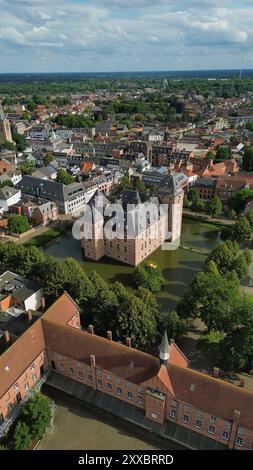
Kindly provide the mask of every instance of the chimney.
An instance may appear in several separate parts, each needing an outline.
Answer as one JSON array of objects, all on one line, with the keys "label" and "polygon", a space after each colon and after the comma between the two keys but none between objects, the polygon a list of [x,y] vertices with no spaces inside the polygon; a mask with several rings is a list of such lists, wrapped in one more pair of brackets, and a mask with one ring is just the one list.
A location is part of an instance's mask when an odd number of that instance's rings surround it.
[{"label": "chimney", "polygon": [[44,312],[45,309],[45,298],[43,295],[41,298],[41,307]]},{"label": "chimney", "polygon": [[239,385],[239,387],[244,388],[245,382],[246,381],[242,378],[240,378]]},{"label": "chimney", "polygon": [[132,338],[128,337],[126,339],[126,345],[131,348],[131,339]]},{"label": "chimney", "polygon": [[219,376],[220,369],[218,367],[214,367],[213,372],[213,376],[216,378],[220,377]]},{"label": "chimney", "polygon": [[90,359],[91,367],[95,367],[96,365],[95,355],[90,355]]},{"label": "chimney", "polygon": [[31,321],[32,323],[33,316],[32,315],[32,311],[30,308],[27,312],[27,317],[30,323]]},{"label": "chimney", "polygon": [[112,331],[107,331],[107,339],[111,341],[112,341]]},{"label": "chimney", "polygon": [[88,328],[88,333],[93,334],[94,334],[94,329],[93,325],[89,325]]},{"label": "chimney", "polygon": [[234,420],[239,420],[241,413],[239,410],[234,410]]},{"label": "chimney", "polygon": [[10,334],[8,330],[5,330],[4,333],[4,340],[6,345],[8,345],[10,341]]}]

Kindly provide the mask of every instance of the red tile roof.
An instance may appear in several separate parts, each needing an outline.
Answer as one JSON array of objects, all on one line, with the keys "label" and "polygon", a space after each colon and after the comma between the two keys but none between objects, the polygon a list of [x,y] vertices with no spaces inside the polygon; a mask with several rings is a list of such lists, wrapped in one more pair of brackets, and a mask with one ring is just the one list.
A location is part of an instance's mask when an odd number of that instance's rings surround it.
[{"label": "red tile roof", "polygon": [[78,307],[73,300],[68,294],[69,293],[64,292],[48,309],[43,315],[43,319],[48,319],[46,320],[52,321],[56,324],[66,325],[75,314],[79,312]]},{"label": "red tile roof", "polygon": [[2,354],[0,356],[0,397],[2,397],[17,380],[41,352],[45,349],[45,345],[42,327],[40,318],[16,341]]},{"label": "red tile roof", "polygon": [[[236,409],[241,412],[239,424],[253,430],[253,393],[228,383],[188,368],[170,363],[166,366],[161,366],[158,358],[129,347],[71,327],[65,326],[77,311],[77,306],[65,292],[48,310],[41,319],[36,322],[12,345],[0,357],[0,397],[8,390],[41,352],[46,347],[54,351],[86,364],[90,364],[90,354],[95,356],[96,366],[134,383],[140,384],[157,376],[170,392],[179,400],[189,404],[204,412],[232,421]],[[172,353],[170,360],[174,361]]]}]

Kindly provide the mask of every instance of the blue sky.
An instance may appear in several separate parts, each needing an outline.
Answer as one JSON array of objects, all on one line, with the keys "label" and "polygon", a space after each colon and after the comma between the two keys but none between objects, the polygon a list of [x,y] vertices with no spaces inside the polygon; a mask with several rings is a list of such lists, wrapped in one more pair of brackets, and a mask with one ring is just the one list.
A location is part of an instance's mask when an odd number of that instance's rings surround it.
[{"label": "blue sky", "polygon": [[156,70],[186,70],[232,68],[253,68],[253,0],[171,0],[0,0],[0,72],[68,72]]}]

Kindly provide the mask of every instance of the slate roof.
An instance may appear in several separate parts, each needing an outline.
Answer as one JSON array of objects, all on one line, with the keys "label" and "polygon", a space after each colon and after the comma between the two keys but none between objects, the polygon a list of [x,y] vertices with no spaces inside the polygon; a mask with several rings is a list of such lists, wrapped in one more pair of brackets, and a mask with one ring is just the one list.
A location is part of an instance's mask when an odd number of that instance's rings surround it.
[{"label": "slate roof", "polygon": [[5,186],[4,188],[0,188],[0,199],[3,200],[7,200],[11,197],[20,192],[19,191],[19,190],[13,187]]},{"label": "slate roof", "polygon": [[16,188],[21,189],[22,194],[45,198],[46,199],[60,201],[64,202],[68,200],[74,200],[77,194],[85,193],[85,189],[82,183],[72,183],[68,185],[65,185],[61,183],[49,180],[46,180],[27,175],[24,175],[22,179],[16,186]]}]

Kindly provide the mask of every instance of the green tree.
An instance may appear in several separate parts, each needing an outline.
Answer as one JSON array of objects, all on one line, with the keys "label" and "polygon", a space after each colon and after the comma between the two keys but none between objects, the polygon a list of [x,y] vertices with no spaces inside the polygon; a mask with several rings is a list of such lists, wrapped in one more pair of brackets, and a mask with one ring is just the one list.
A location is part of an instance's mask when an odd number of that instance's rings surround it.
[{"label": "green tree", "polygon": [[214,217],[218,217],[222,212],[222,204],[219,197],[216,195],[212,200],[210,204],[209,209],[210,214]]},{"label": "green tree", "polygon": [[177,310],[181,317],[195,316],[199,316],[206,325],[209,333],[212,330],[226,331],[227,326],[231,320],[230,317],[231,307],[236,301],[239,295],[239,284],[238,277],[234,271],[232,278],[225,278],[219,273],[207,271],[198,273],[190,286],[184,295],[182,300],[179,305]]},{"label": "green tree", "polygon": [[225,275],[232,270],[239,247],[233,247],[230,242],[226,241],[221,243],[215,248],[214,249],[210,254],[207,259],[207,263],[213,260],[217,267],[219,272],[224,275]]},{"label": "green tree", "polygon": [[246,214],[246,217],[250,224],[250,225],[252,228],[253,230],[253,209],[249,209]]},{"label": "green tree", "polygon": [[238,277],[240,280],[245,278],[247,276],[248,272],[248,264],[243,253],[242,253],[235,259],[233,267],[234,271],[236,272]]},{"label": "green tree", "polygon": [[10,187],[14,187],[14,185],[11,180],[6,180],[4,181],[0,184],[0,188],[3,188],[7,186]]},{"label": "green tree", "polygon": [[16,426],[15,429],[13,436],[12,446],[14,450],[27,450],[31,446],[32,440],[32,439],[29,428],[25,422],[21,421],[19,421]]},{"label": "green tree", "polygon": [[124,175],[121,181],[121,187],[123,190],[126,189],[133,189],[133,185],[129,178],[129,175],[127,174],[125,175]]},{"label": "green tree", "polygon": [[25,232],[30,229],[30,224],[28,219],[25,215],[21,215],[13,214],[15,215],[11,215],[8,220],[8,227],[10,232],[12,233],[21,234]]},{"label": "green tree", "polygon": [[[122,290],[125,288],[118,286],[114,286],[114,291],[118,300],[118,307],[114,325],[114,330],[117,336],[122,340],[124,340],[128,337],[132,338],[133,346],[144,351],[149,351],[153,347],[157,340],[158,334],[158,319],[159,311],[154,297],[151,292],[144,289],[139,292],[139,295],[134,295],[129,292]],[[154,310],[156,310],[156,315],[154,315]],[[145,296],[147,300],[143,300]]]},{"label": "green tree", "polygon": [[227,146],[219,146],[216,156],[216,160],[222,161],[227,160],[231,158],[231,152],[229,147]]},{"label": "green tree", "polygon": [[20,260],[19,269],[20,274],[24,275],[25,276],[30,279],[36,280],[40,277],[41,273],[41,268],[45,259],[44,254],[37,247],[33,246],[28,246],[30,247],[24,247],[24,249],[22,255],[22,259]]},{"label": "green tree", "polygon": [[205,158],[210,161],[215,159],[215,152],[213,151],[208,151]]},{"label": "green tree", "polygon": [[44,163],[46,166],[50,164],[54,159],[54,156],[50,153],[48,152],[43,158]]},{"label": "green tree", "polygon": [[229,209],[228,214],[229,219],[234,220],[236,220],[237,216],[237,214],[235,210],[233,209]]},{"label": "green tree", "polygon": [[22,412],[22,416],[30,432],[33,439],[41,439],[44,433],[47,426],[49,426],[51,419],[51,415],[50,400],[46,397],[40,393],[36,393],[32,398],[27,401],[23,407]]},{"label": "green tree", "polygon": [[191,205],[191,203],[187,195],[184,196],[184,200],[183,202],[184,208],[189,208]]},{"label": "green tree", "polygon": [[24,111],[22,114],[22,119],[25,120],[30,120],[30,115],[28,111]]},{"label": "green tree", "polygon": [[57,180],[59,183],[63,183],[64,185],[68,185],[74,182],[74,178],[68,173],[67,172],[65,169],[61,168],[60,168],[57,173]]},{"label": "green tree", "polygon": [[75,259],[71,258],[66,258],[64,262],[64,269],[65,275],[64,290],[68,292],[70,296],[74,299],[78,306],[79,306],[82,320],[82,322],[87,325],[93,322],[93,318],[90,314],[91,307],[91,303],[94,302],[94,296],[95,298],[94,289],[92,283],[80,265]]},{"label": "green tree", "polygon": [[64,292],[65,284],[68,278],[66,270],[64,266],[64,262],[52,256],[48,256],[45,260],[41,267],[41,277],[43,284],[45,296],[48,302],[52,303]]},{"label": "green tree", "polygon": [[160,267],[150,262],[146,261],[138,266],[135,270],[133,276],[134,281],[137,286],[141,286],[146,288],[150,290],[155,293],[159,292],[162,288],[165,282],[164,278],[161,271]]},{"label": "green tree", "polygon": [[251,256],[251,251],[248,249],[246,249],[243,251],[244,257],[248,265],[250,265],[252,257]]},{"label": "green tree", "polygon": [[169,338],[173,339],[177,341],[182,335],[185,329],[184,323],[182,319],[182,317],[181,319],[176,311],[171,311],[166,318],[164,324],[165,328],[167,331]]},{"label": "green tree", "polygon": [[3,148],[11,151],[15,151],[16,149],[16,147],[14,143],[9,141],[5,141],[2,145]]},{"label": "green tree", "polygon": [[24,135],[16,133],[13,133],[12,138],[13,136],[13,139],[16,143],[16,147],[18,152],[23,152],[26,148],[27,147],[26,138]]},{"label": "green tree", "polygon": [[107,330],[114,330],[113,326],[114,324],[115,312],[117,312],[118,305],[115,290],[117,286],[114,285],[113,291],[106,282],[94,271],[89,277],[91,283],[94,291],[94,298],[93,296],[90,310],[93,317],[93,322],[99,333],[103,335],[105,334]]},{"label": "green tree", "polygon": [[213,275],[218,275],[219,273],[219,271],[216,263],[211,259],[206,263],[204,270],[206,272]]},{"label": "green tree", "polygon": [[246,146],[244,150],[242,165],[243,169],[246,171],[253,171],[253,147],[249,146]]},{"label": "green tree", "polygon": [[252,234],[252,229],[248,220],[246,217],[242,217],[236,222],[234,228],[232,232],[232,238],[237,241],[242,241],[250,239]]},{"label": "green tree", "polygon": [[249,200],[253,198],[253,190],[251,189],[243,189],[239,191],[234,193],[233,194],[230,198],[229,197],[228,204],[229,208],[234,210],[237,214],[243,210],[244,210],[246,204]]},{"label": "green tree", "polygon": [[245,370],[249,372],[253,369],[253,306],[245,299],[239,298],[231,314],[231,321],[228,329],[221,346],[222,362],[223,366],[231,370]]},{"label": "green tree", "polygon": [[138,179],[135,186],[136,186],[136,189],[140,192],[146,192],[146,188],[145,184],[142,180]]}]

